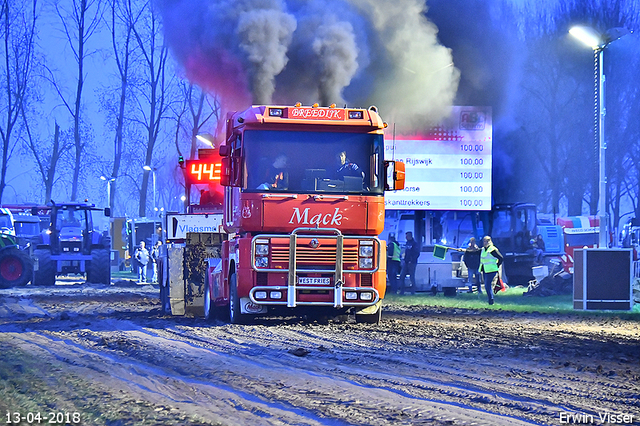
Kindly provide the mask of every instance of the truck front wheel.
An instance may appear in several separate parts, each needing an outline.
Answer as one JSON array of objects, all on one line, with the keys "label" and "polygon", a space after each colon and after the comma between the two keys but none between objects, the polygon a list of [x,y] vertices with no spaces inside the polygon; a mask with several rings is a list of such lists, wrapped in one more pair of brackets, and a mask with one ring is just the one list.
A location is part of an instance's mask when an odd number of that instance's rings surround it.
[{"label": "truck front wheel", "polygon": [[215,305],[212,304],[211,297],[212,291],[211,289],[210,278],[208,274],[205,277],[205,281],[204,304],[204,316],[205,320],[209,320],[210,321],[216,319],[216,310]]},{"label": "truck front wheel", "polygon": [[[355,314],[356,323],[379,324],[381,320],[381,316],[382,306],[381,302],[378,302],[377,304],[363,310]],[[378,307],[376,311],[372,313],[369,313],[370,309]]]},{"label": "truck front wheel", "polygon": [[229,281],[229,320],[231,324],[242,324],[243,320],[240,305],[240,300],[238,296],[237,283],[237,277],[235,272],[230,275]]}]

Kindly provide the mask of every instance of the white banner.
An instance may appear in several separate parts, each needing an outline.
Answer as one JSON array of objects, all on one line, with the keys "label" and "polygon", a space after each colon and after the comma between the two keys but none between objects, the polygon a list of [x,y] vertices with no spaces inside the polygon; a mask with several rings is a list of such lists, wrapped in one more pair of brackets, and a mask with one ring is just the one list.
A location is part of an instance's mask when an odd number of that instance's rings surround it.
[{"label": "white banner", "polygon": [[185,240],[188,232],[197,233],[223,233],[224,231],[222,226],[223,222],[223,216],[221,212],[214,214],[167,214],[167,240]]}]

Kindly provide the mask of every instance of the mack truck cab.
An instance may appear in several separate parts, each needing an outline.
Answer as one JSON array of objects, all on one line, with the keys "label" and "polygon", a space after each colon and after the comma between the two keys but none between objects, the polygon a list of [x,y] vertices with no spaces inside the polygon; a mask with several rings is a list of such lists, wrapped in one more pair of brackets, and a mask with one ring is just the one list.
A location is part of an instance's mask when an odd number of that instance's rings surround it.
[{"label": "mack truck cab", "polygon": [[404,163],[384,160],[384,124],[375,107],[367,109],[308,106],[292,106],[257,106],[227,115],[226,140],[219,148],[221,159],[220,183],[224,187],[223,225],[228,237],[222,244],[221,261],[207,277],[205,293],[205,316],[227,315],[232,323],[244,322],[256,315],[289,313],[295,315],[324,312],[335,315],[354,311],[357,321],[376,323],[380,320],[381,304],[386,288],[386,246],[378,237],[384,226],[384,191],[404,188]]}]

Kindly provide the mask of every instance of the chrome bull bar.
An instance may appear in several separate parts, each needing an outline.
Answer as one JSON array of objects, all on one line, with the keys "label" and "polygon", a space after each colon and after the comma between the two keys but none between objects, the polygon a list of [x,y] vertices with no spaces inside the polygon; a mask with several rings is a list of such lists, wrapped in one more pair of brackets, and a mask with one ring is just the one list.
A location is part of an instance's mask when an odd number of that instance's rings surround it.
[{"label": "chrome bull bar", "polygon": [[[302,305],[332,306],[336,308],[341,308],[345,306],[370,306],[381,300],[378,291],[372,287],[348,287],[348,290],[359,294],[364,291],[373,293],[372,301],[360,302],[345,301],[344,294],[344,260],[343,255],[344,241],[348,239],[372,241],[377,246],[375,267],[371,269],[350,269],[347,273],[362,274],[373,274],[379,270],[381,254],[381,243],[377,237],[357,236],[344,236],[340,230],[335,228],[304,228],[295,228],[290,234],[265,234],[253,236],[251,243],[251,266],[254,271],[265,273],[287,273],[287,301],[268,301],[255,299],[255,291],[281,290],[280,286],[258,286],[251,289],[249,296],[252,302],[259,304],[285,305],[290,308]],[[298,262],[298,237],[306,238],[329,239],[335,240],[336,246],[334,272],[334,286],[297,286],[298,273],[318,273],[325,274],[329,271],[325,269],[299,267]],[[255,263],[256,257],[256,241],[261,240],[269,240],[273,238],[289,238],[289,244],[288,269],[262,268],[257,267]],[[313,291],[334,290],[333,303],[323,302],[304,302],[298,301],[297,290],[309,290]]]}]

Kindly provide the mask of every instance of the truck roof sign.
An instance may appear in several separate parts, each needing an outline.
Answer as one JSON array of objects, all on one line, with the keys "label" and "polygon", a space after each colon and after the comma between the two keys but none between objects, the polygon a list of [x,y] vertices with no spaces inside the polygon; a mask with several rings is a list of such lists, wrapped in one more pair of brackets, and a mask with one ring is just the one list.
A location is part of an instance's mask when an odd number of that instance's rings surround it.
[{"label": "truck roof sign", "polygon": [[289,107],[285,109],[287,112],[283,118],[317,120],[338,120],[342,121],[345,120],[345,109],[320,107],[316,108],[308,107]]}]

